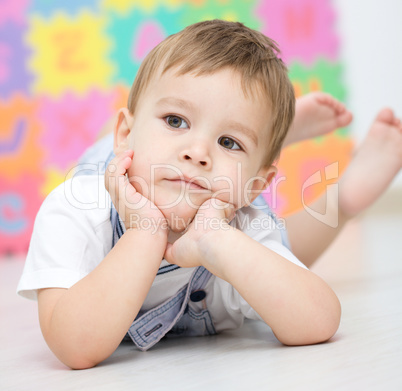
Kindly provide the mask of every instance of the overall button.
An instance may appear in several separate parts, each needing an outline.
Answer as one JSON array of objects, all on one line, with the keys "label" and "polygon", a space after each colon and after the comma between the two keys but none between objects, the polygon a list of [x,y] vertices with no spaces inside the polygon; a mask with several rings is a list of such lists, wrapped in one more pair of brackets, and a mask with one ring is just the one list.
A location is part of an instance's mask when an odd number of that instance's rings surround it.
[{"label": "overall button", "polygon": [[201,290],[193,292],[190,295],[190,300],[193,302],[198,302],[203,300],[206,296],[206,295],[205,291]]}]

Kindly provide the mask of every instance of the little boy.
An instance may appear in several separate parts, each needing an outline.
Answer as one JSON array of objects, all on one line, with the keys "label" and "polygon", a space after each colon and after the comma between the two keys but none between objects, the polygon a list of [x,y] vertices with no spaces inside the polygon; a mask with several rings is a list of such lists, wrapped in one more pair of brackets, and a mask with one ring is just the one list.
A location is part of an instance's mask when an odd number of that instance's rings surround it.
[{"label": "little boy", "polygon": [[[109,164],[103,188],[96,176],[81,176],[68,181],[53,192],[45,201],[38,215],[25,268],[18,290],[27,297],[38,297],[40,323],[45,340],[58,358],[72,368],[90,368],[111,355],[126,334],[143,350],[150,348],[165,335],[206,335],[241,326],[244,318],[259,319],[267,323],[281,342],[290,345],[312,344],[327,340],[336,332],[340,319],[340,302],[328,285],[310,271],[282,244],[279,232],[271,218],[250,205],[275,175],[275,162],[293,119],[294,97],[284,64],[276,57],[277,47],[268,38],[237,23],[210,21],[194,25],[167,39],[151,52],[142,65],[132,88],[127,109],[120,109],[114,132],[114,151],[116,156]],[[391,126],[399,126],[394,118]]]}]

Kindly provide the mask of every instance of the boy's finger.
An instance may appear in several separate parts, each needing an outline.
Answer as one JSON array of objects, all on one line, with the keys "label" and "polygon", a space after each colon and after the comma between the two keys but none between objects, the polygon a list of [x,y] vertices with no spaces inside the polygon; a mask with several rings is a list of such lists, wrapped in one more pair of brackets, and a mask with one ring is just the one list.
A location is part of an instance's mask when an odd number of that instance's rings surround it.
[{"label": "boy's finger", "polygon": [[116,186],[119,193],[123,187],[125,187],[127,180],[125,175],[132,162],[133,152],[132,150],[128,150],[124,152],[119,154],[115,158],[111,160],[106,169],[105,176],[105,185],[106,189],[110,192],[116,193]]},{"label": "boy's finger", "polygon": [[132,158],[133,154],[133,151],[131,150],[127,150],[118,154],[111,160],[109,164],[112,164],[117,165],[121,163],[124,159],[128,157]]},{"label": "boy's finger", "polygon": [[234,218],[235,212],[235,208],[233,204],[226,202],[223,201],[217,198],[212,198],[210,201],[210,205],[214,208],[216,209],[223,210],[224,214],[224,217],[230,221]]},{"label": "boy's finger", "polygon": [[108,173],[112,175],[124,175],[128,168],[130,163],[131,165],[131,161],[133,156],[133,152],[132,150],[128,150],[119,154],[113,159],[112,159],[107,168]]},{"label": "boy's finger", "polygon": [[109,164],[113,163],[115,165],[119,164],[120,162],[128,156],[130,156],[134,153],[133,152],[132,150],[127,150],[118,154],[111,160]]},{"label": "boy's finger", "polygon": [[233,204],[227,203],[227,207],[225,208],[224,209],[225,217],[229,222],[234,218],[236,210]]},{"label": "boy's finger", "polygon": [[131,160],[135,152],[131,150],[127,150],[115,156],[109,163],[107,168],[109,172],[113,174],[117,172],[117,170],[126,159],[130,159]]},{"label": "boy's finger", "polygon": [[168,263],[173,264],[175,263],[173,258],[172,251],[173,245],[171,243],[167,243],[167,246],[165,250],[164,257],[164,258]]}]

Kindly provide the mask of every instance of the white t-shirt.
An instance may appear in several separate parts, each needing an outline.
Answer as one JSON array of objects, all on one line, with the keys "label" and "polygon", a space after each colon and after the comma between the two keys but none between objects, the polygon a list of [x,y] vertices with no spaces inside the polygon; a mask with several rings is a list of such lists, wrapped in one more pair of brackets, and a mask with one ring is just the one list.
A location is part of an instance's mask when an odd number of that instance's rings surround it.
[{"label": "white t-shirt", "polygon": [[[111,249],[113,232],[110,217],[111,199],[104,186],[104,176],[76,176],[59,186],[46,198],[37,215],[24,269],[16,292],[24,297],[36,300],[38,288],[69,288],[96,268]],[[204,289],[206,293],[206,303],[217,332],[227,329],[240,327],[244,318],[262,319],[230,284],[220,278],[212,276]],[[247,207],[238,211],[231,224],[262,244],[285,258],[301,267],[306,268],[281,242],[281,235],[274,222],[266,213],[251,207]],[[148,310],[160,304],[172,296],[189,281],[194,268],[180,268],[163,274],[157,275],[141,309]],[[189,305],[196,311],[202,309],[202,302],[190,302]],[[162,260],[161,267],[168,265],[167,260]]]}]

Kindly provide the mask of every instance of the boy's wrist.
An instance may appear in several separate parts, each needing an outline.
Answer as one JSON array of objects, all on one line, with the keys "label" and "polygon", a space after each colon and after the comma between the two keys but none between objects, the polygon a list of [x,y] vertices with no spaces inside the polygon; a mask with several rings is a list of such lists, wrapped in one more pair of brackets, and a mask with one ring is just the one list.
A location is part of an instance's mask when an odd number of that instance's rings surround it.
[{"label": "boy's wrist", "polygon": [[169,227],[166,219],[159,217],[156,218],[152,217],[142,217],[136,214],[130,216],[129,220],[124,222],[126,231],[130,230],[138,232],[141,232],[153,235],[166,235],[167,237]]},{"label": "boy's wrist", "polygon": [[201,262],[201,264],[213,274],[220,278],[225,279],[225,271],[230,262],[227,257],[228,251],[227,252],[228,247],[233,246],[239,236],[240,231],[228,225],[228,229],[208,232],[199,242],[199,247]]},{"label": "boy's wrist", "polygon": [[166,246],[168,234],[168,231],[158,228],[152,229],[126,228],[126,232],[125,232],[124,236],[128,237],[132,237],[136,239],[136,243],[140,239],[144,244],[149,243],[153,246],[158,246],[159,243],[163,250]]}]

